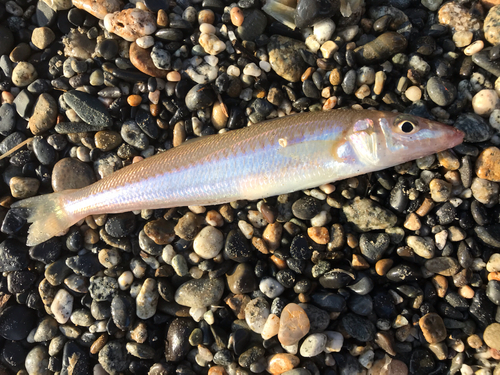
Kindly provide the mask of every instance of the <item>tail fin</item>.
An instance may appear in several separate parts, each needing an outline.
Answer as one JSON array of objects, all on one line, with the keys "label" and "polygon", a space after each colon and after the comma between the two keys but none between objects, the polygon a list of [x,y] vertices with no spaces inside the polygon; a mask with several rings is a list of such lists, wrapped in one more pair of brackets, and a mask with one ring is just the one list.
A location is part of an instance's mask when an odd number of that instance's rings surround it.
[{"label": "tail fin", "polygon": [[19,209],[27,213],[27,221],[31,224],[29,231],[27,242],[28,247],[36,245],[62,233],[66,229],[77,222],[81,218],[77,218],[72,215],[68,214],[64,208],[64,201],[63,196],[67,195],[68,191],[59,192],[30,198],[14,203],[10,208]]}]

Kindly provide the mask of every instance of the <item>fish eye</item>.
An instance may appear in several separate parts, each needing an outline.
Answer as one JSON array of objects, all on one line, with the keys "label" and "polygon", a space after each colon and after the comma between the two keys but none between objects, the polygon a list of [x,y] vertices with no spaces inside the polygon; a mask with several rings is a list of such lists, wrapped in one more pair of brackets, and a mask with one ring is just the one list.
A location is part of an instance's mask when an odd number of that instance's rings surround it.
[{"label": "fish eye", "polygon": [[396,128],[398,132],[405,134],[411,134],[417,131],[418,129],[418,123],[410,116],[404,115],[397,118],[396,119],[395,124],[395,128]]},{"label": "fish eye", "polygon": [[401,130],[405,133],[411,133],[413,131],[414,127],[412,123],[408,121],[405,121],[400,124],[400,126]]}]

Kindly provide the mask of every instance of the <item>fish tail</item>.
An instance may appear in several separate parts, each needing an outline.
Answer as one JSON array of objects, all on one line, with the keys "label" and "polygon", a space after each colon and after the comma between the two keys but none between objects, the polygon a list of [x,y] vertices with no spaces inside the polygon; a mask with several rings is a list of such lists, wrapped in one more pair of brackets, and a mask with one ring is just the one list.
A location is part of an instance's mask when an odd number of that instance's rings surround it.
[{"label": "fish tail", "polygon": [[80,215],[73,215],[65,209],[66,198],[69,191],[66,191],[28,198],[12,204],[10,208],[19,209],[24,213],[27,220],[31,225],[28,231],[27,245],[32,246],[36,245],[58,235],[81,219]]}]

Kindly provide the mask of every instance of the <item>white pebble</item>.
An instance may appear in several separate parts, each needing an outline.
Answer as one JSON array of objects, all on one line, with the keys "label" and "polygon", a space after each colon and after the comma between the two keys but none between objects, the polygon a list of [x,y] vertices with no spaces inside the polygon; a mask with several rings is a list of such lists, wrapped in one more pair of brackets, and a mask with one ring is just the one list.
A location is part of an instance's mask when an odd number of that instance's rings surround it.
[{"label": "white pebble", "polygon": [[216,29],[212,24],[206,23],[202,23],[199,27],[199,31],[203,34],[215,34],[216,30]]},{"label": "white pebble", "polygon": [[297,354],[299,349],[298,348],[298,341],[297,343],[290,345],[287,346],[283,345],[282,346],[285,351],[290,354],[294,354],[293,355]]},{"label": "white pebble", "polygon": [[458,31],[453,34],[453,40],[456,46],[456,47],[460,48],[468,46],[472,41],[473,35],[474,34],[470,31]]},{"label": "white pebble", "polygon": [[215,321],[213,312],[211,310],[204,312],[203,318],[207,324],[208,323],[209,325],[213,325]]},{"label": "white pebble", "polygon": [[136,41],[137,45],[142,48],[145,49],[152,47],[154,44],[154,38],[151,36],[145,36],[138,38]]},{"label": "white pebble", "polygon": [[239,77],[240,75],[240,70],[237,66],[233,65],[230,65],[227,69],[227,74],[235,77]]},{"label": "white pebble", "polygon": [[335,25],[334,21],[330,18],[323,19],[325,20],[320,21],[313,25],[313,32],[316,39],[320,44],[322,44],[329,40],[332,36],[335,30]]},{"label": "white pebble", "polygon": [[205,62],[212,66],[217,66],[218,60],[217,56],[209,55],[204,57]]},{"label": "white pebble", "polygon": [[202,319],[207,309],[205,308],[207,307],[198,308],[192,307],[189,309],[189,313],[190,315],[196,322],[200,322]]},{"label": "white pebble", "polygon": [[340,349],[341,351],[343,345],[344,339],[343,335],[339,332],[333,331],[325,331],[324,334],[326,334],[327,338],[326,346],[325,348],[325,352],[329,353],[334,352],[340,352]]},{"label": "white pebble", "polygon": [[311,52],[315,53],[320,49],[321,45],[316,38],[316,36],[315,35],[311,35],[307,37],[305,41],[306,46]]},{"label": "white pebble", "polygon": [[118,284],[121,290],[125,290],[129,289],[134,280],[134,277],[132,272],[130,271],[124,271],[118,278]]},{"label": "white pebble", "polygon": [[494,110],[500,108],[500,100],[495,90],[485,89],[480,91],[473,97],[472,102],[473,110],[477,115],[485,117],[489,117]]},{"label": "white pebble", "polygon": [[245,221],[241,220],[238,223],[238,227],[246,238],[249,239],[251,239],[253,235],[254,231],[254,229],[252,225]]},{"label": "white pebble", "polygon": [[405,95],[407,98],[408,99],[413,102],[420,100],[422,95],[421,89],[417,86],[411,86],[405,91]]},{"label": "white pebble", "polygon": [[69,292],[64,289],[60,289],[56,294],[53,301],[51,305],[51,310],[57,322],[61,324],[65,324],[69,319],[73,310],[73,304],[74,298]]},{"label": "white pebble", "polygon": [[263,71],[268,72],[270,72],[271,68],[271,66],[269,62],[265,61],[261,61],[259,62],[259,66]]},{"label": "white pebble", "polygon": [[468,46],[464,49],[464,54],[468,56],[471,56],[481,51],[484,47],[484,43],[482,40],[478,40]]},{"label": "white pebble", "polygon": [[171,262],[176,253],[172,245],[168,244],[163,248],[162,255],[162,259],[166,264],[171,265]]},{"label": "white pebble", "polygon": [[268,302],[262,297],[257,297],[248,303],[245,308],[245,320],[251,330],[257,333],[262,333],[262,331],[269,315],[270,311]]},{"label": "white pebble", "polygon": [[261,281],[259,285],[259,290],[263,293],[269,298],[273,299],[277,297],[283,293],[285,289],[283,285],[281,284],[275,279],[271,277],[264,277]]},{"label": "white pebble", "polygon": [[261,75],[261,71],[259,67],[254,63],[248,63],[243,70],[243,74],[245,74],[251,76],[258,77]]},{"label": "white pebble", "polygon": [[222,249],[223,245],[223,234],[219,230],[214,227],[210,226],[206,226],[201,230],[195,238],[193,244],[193,248],[196,254],[198,254],[201,258],[206,259],[211,259],[215,257],[219,254]]},{"label": "white pebble", "polygon": [[305,339],[300,348],[300,356],[308,358],[313,357],[319,354],[325,350],[327,340],[327,336],[323,333],[315,333],[310,335]]},{"label": "white pebble", "polygon": [[144,282],[137,296],[136,301],[136,315],[141,319],[148,319],[152,317],[156,313],[156,309],[159,297],[156,280],[149,278],[144,281]]}]

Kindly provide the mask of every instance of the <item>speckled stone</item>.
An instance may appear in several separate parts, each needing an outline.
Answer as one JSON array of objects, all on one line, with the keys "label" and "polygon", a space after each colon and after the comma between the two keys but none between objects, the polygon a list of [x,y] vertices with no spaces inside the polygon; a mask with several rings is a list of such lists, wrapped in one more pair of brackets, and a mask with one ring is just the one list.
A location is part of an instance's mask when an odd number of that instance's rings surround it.
[{"label": "speckled stone", "polygon": [[220,278],[208,279],[210,278],[203,278],[199,279],[193,279],[186,282],[179,287],[175,293],[175,301],[181,305],[196,308],[201,308],[216,304],[221,299],[224,289],[224,281]]},{"label": "speckled stone", "polygon": [[490,9],[484,21],[484,36],[487,41],[493,45],[500,44],[500,26],[499,22],[500,18],[500,4]]},{"label": "speckled stone", "polygon": [[28,123],[30,130],[34,135],[38,135],[47,131],[54,127],[57,118],[58,112],[57,104],[55,100],[52,96],[47,93],[42,93],[37,99],[35,103],[32,116],[30,118]]},{"label": "speckled stone", "polygon": [[496,182],[500,182],[500,150],[496,147],[488,147],[481,152],[477,158],[475,167],[477,176],[482,179]]},{"label": "speckled stone", "polygon": [[294,39],[279,35],[271,36],[270,42],[267,46],[269,57],[269,61],[273,70],[280,76],[289,81],[294,82],[300,81],[301,76],[306,67],[305,63],[301,56],[299,51],[306,48],[305,44]]}]

